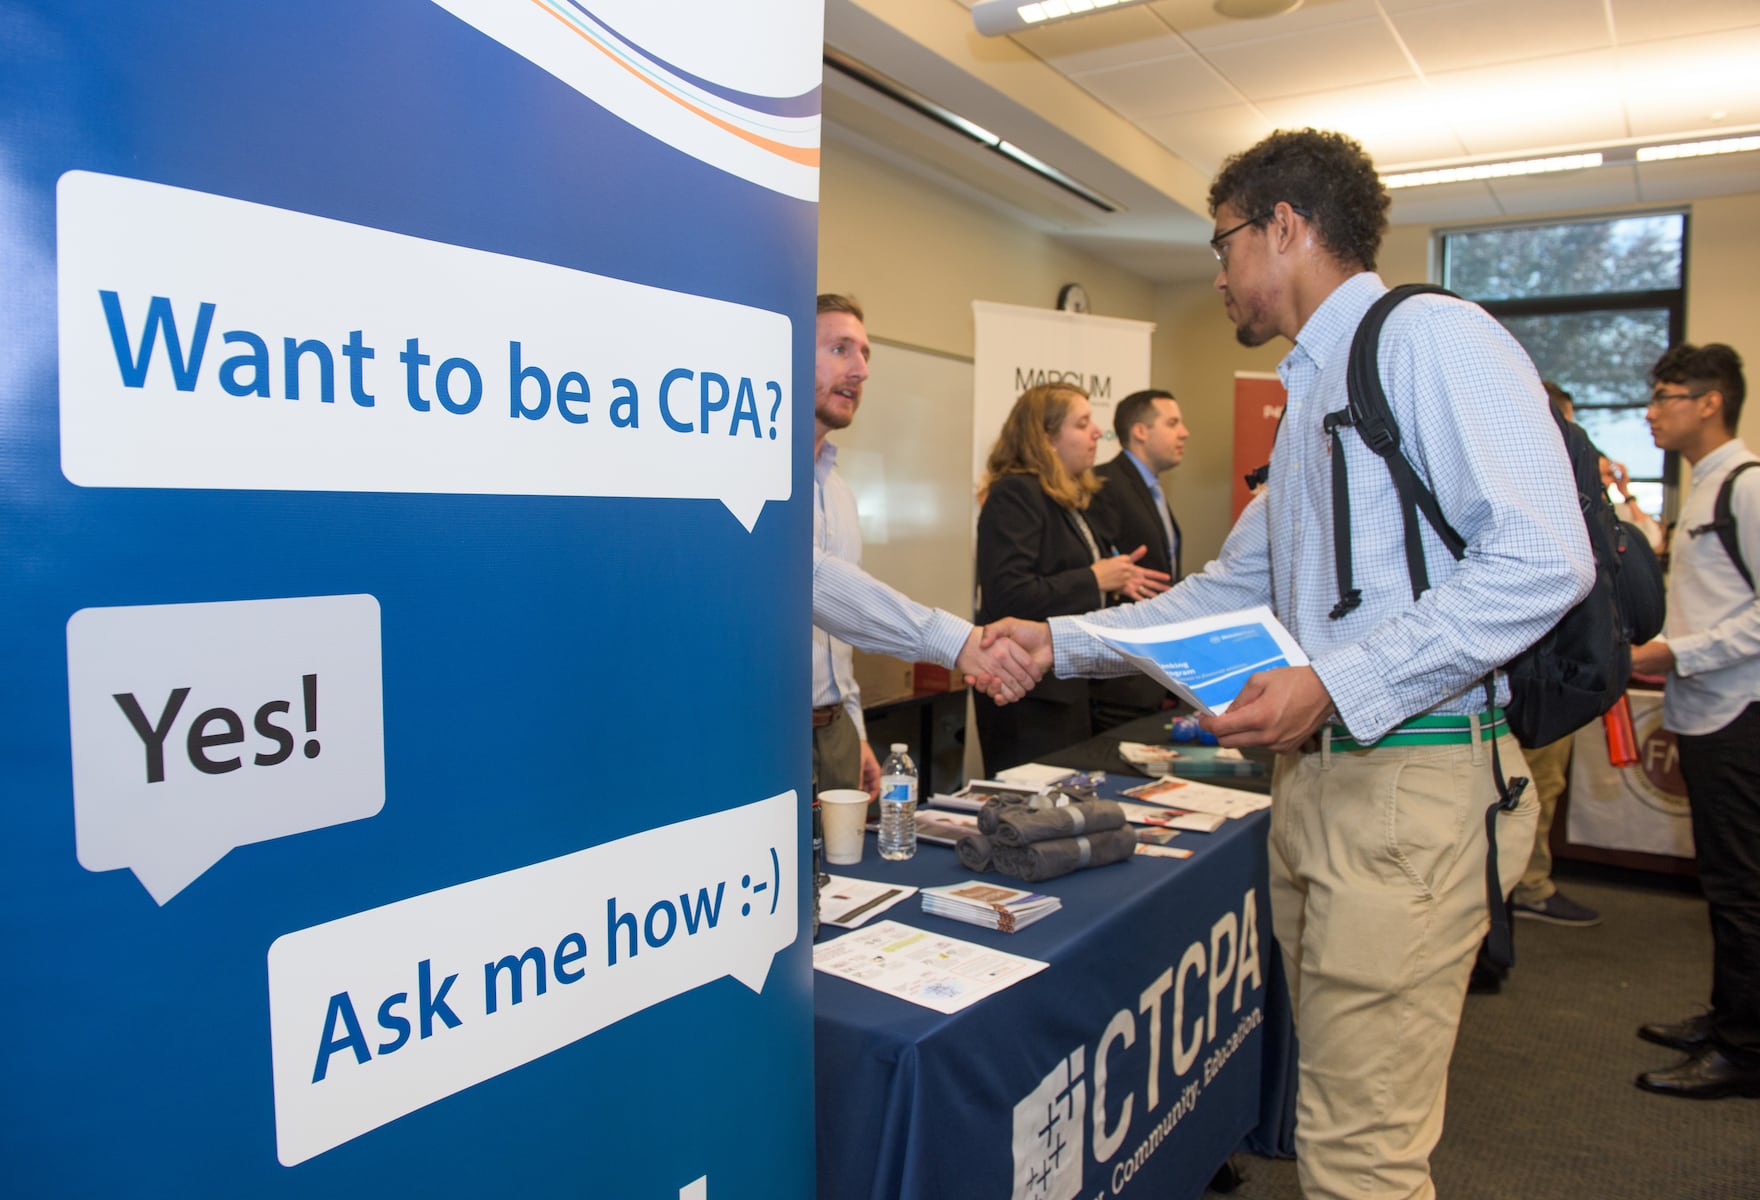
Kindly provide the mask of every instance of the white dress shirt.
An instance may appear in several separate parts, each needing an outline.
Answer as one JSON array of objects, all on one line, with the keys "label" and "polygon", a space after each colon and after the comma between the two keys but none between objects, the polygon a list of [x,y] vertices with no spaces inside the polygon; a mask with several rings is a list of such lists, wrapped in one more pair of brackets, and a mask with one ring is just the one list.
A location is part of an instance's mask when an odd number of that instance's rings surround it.
[{"label": "white dress shirt", "polygon": [[[1738,464],[1756,459],[1739,439],[1731,439],[1693,466],[1690,490],[1683,505],[1671,544],[1664,637],[1675,657],[1675,666],[1665,681],[1664,727],[1680,734],[1708,734],[1724,728],[1749,704],[1760,699],[1760,600],[1740,576],[1715,531],[1693,535],[1691,531],[1712,522],[1716,497],[1724,477]],[[1738,479],[1732,495],[1732,511],[1744,560],[1760,580],[1760,469],[1751,469]]]}]

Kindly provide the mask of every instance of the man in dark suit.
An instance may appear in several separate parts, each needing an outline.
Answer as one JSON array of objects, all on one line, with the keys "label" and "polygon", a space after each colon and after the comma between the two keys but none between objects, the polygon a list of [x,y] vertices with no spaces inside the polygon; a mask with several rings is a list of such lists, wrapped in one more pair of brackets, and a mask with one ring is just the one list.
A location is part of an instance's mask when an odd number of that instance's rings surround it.
[{"label": "man in dark suit", "polygon": [[[1188,433],[1177,400],[1167,390],[1147,389],[1127,395],[1115,408],[1114,426],[1122,452],[1094,469],[1106,483],[1091,504],[1096,531],[1123,554],[1147,547],[1139,565],[1167,573],[1175,583],[1180,577],[1180,530],[1160,484],[1159,475],[1179,465]],[[1161,709],[1166,693],[1159,683],[1142,675],[1095,682],[1092,693],[1093,722],[1096,733]]]}]

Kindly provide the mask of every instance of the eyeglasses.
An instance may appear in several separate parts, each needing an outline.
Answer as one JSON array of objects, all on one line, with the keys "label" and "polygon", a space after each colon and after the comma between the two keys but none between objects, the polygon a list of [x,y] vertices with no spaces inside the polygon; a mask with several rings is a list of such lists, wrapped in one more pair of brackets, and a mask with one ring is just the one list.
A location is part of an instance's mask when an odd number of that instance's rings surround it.
[{"label": "eyeglasses", "polygon": [[1646,407],[1651,408],[1658,408],[1672,401],[1683,400],[1695,400],[1704,395],[1704,391],[1696,392],[1685,391],[1673,393],[1661,393],[1653,394]]},{"label": "eyeglasses", "polygon": [[[1209,245],[1219,263],[1226,267],[1228,247],[1226,241],[1235,234],[1248,227],[1265,222],[1275,215],[1275,208],[1243,222],[1215,236],[1209,241]],[[1312,215],[1306,208],[1290,205],[1291,210],[1306,220]]]}]

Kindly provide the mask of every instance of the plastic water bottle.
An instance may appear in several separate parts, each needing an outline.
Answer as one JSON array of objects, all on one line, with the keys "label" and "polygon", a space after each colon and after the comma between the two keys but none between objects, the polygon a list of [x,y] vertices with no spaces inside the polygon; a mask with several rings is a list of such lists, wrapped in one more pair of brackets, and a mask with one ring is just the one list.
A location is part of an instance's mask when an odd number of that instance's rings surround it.
[{"label": "plastic water bottle", "polygon": [[914,856],[917,841],[915,817],[918,789],[918,774],[905,743],[892,743],[888,757],[882,765],[880,785],[880,823],[878,844],[881,857],[888,860],[904,860]]}]

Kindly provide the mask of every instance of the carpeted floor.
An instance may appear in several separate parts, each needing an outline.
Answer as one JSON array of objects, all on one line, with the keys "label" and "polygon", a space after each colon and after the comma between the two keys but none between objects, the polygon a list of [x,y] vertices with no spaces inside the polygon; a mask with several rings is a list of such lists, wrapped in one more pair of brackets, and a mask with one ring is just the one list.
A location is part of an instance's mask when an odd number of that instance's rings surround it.
[{"label": "carpeted floor", "polygon": [[[1445,1131],[1431,1161],[1440,1200],[1760,1200],[1760,1099],[1686,1101],[1643,1093],[1631,1083],[1637,1072],[1673,1063],[1680,1056],[1636,1038],[1634,1029],[1645,1021],[1677,1019],[1704,1008],[1709,986],[1710,943],[1704,903],[1698,896],[1624,876],[1572,877],[1561,872],[1556,878],[1567,895],[1604,913],[1603,924],[1589,929],[1563,928],[1529,920],[1517,921],[1517,965],[1499,995],[1469,995],[1452,1064]],[[1233,1194],[1239,1200],[1299,1200],[1294,1163],[1239,1155],[1234,1162],[1246,1178]]]}]

